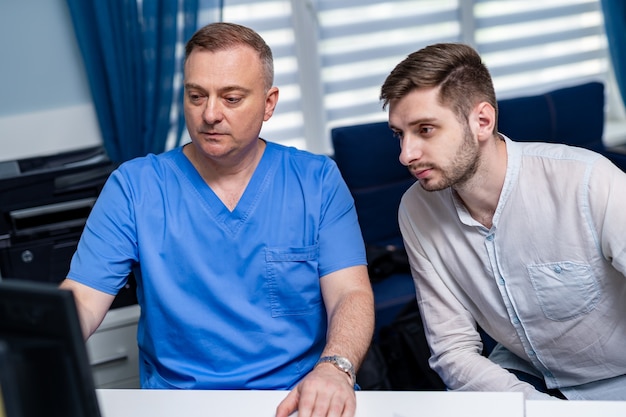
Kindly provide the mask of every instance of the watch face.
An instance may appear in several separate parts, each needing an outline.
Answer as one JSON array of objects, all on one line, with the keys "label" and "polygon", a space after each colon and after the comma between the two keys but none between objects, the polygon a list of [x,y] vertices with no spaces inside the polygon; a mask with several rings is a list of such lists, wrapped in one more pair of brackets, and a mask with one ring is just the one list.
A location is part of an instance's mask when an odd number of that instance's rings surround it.
[{"label": "watch face", "polygon": [[352,380],[352,383],[355,384],[355,373],[354,368],[350,361],[346,358],[338,355],[334,355],[332,356],[326,356],[319,359],[318,363],[328,362],[333,364],[337,368],[342,371],[348,374]]},{"label": "watch face", "polygon": [[346,371],[348,371],[350,370],[352,366],[350,362],[346,359],[342,357],[338,357],[334,360],[336,360],[337,365]]}]

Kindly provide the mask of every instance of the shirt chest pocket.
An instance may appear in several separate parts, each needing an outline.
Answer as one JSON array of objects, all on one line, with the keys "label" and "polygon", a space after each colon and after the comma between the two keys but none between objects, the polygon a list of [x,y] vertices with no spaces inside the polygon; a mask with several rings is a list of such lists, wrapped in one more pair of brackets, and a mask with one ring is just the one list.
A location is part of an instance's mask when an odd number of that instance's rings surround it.
[{"label": "shirt chest pocket", "polygon": [[567,262],[530,265],[528,268],[529,275],[537,297],[545,316],[549,319],[556,321],[565,321],[588,313],[592,311],[600,298],[599,286],[589,265]]},{"label": "shirt chest pocket", "polygon": [[268,295],[273,317],[289,315],[301,315],[319,311],[322,305],[321,293],[319,281],[318,262],[319,249],[318,245],[294,248],[268,247],[265,254],[267,275]]}]

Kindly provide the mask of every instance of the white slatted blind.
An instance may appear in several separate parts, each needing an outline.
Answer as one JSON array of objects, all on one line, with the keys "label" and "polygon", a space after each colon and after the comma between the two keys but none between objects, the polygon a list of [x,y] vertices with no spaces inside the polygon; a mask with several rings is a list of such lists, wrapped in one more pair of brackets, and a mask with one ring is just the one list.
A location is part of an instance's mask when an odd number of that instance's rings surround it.
[{"label": "white slatted blind", "polygon": [[458,41],[461,35],[457,0],[412,0],[390,1],[360,0],[343,1],[329,0],[318,0],[320,56],[322,64],[322,79],[325,95],[325,112],[329,127],[345,125],[374,120],[386,120],[386,115],[382,110],[379,100],[380,86],[393,67],[410,53],[431,43],[447,41]]},{"label": "white slatted blind", "polygon": [[602,14],[598,0],[564,0],[520,1],[477,0],[475,7],[475,41],[477,47],[491,71],[499,98],[545,91],[563,85],[571,85],[595,79],[606,83],[608,71],[607,44],[604,31]]},{"label": "white slatted blind", "polygon": [[276,111],[273,116],[264,126],[261,136],[269,140],[301,148],[307,148],[304,137],[304,129],[300,80],[298,76],[298,64],[296,54],[294,28],[292,22],[292,12],[290,0],[225,0],[222,20],[244,25],[254,29],[262,36],[271,48],[273,53],[275,66],[275,77],[274,84],[279,87],[279,101]]},{"label": "white slatted blind", "polygon": [[532,94],[593,79],[607,82],[609,70],[607,49],[599,0],[293,0],[225,0],[223,19],[250,26],[263,36],[274,51],[276,71],[275,83],[281,92],[277,111],[261,134],[267,139],[319,152],[332,153],[329,136],[331,127],[365,122],[387,120],[378,99],[381,84],[395,65],[409,53],[434,42],[467,42],[478,49],[493,75],[498,98]]}]

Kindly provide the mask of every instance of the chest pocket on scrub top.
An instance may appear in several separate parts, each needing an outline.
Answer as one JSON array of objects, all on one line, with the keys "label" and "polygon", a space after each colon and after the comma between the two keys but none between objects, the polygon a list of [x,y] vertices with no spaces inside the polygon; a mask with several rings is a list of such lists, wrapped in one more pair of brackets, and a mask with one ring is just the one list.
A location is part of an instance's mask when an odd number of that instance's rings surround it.
[{"label": "chest pocket on scrub top", "polygon": [[302,247],[269,247],[265,249],[265,254],[267,274],[268,295],[273,317],[288,315],[302,315],[317,311],[321,306],[321,292],[319,283],[318,260],[319,249],[318,245]]},{"label": "chest pocket on scrub top", "polygon": [[544,314],[547,318],[556,321],[565,321],[587,313],[593,310],[599,299],[600,295],[599,286],[589,266],[571,262],[561,262],[557,263],[538,264],[527,267],[531,281]]}]

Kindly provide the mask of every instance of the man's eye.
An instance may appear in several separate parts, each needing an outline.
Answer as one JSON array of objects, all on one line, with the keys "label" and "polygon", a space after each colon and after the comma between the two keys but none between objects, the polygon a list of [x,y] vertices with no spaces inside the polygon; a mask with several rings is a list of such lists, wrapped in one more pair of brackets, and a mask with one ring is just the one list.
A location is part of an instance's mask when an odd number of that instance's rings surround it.
[{"label": "man's eye", "polygon": [[420,133],[423,135],[427,135],[425,136],[432,134],[433,130],[434,130],[432,126],[424,126],[420,128]]},{"label": "man's eye", "polygon": [[201,95],[197,93],[190,93],[189,95],[188,93],[189,100],[192,102],[196,102],[200,100],[201,99]]},{"label": "man's eye", "polygon": [[403,133],[399,131],[393,131],[393,135],[396,139],[401,140],[403,137]]},{"label": "man's eye", "polygon": [[235,104],[241,101],[241,97],[226,97],[225,100],[230,104]]}]

